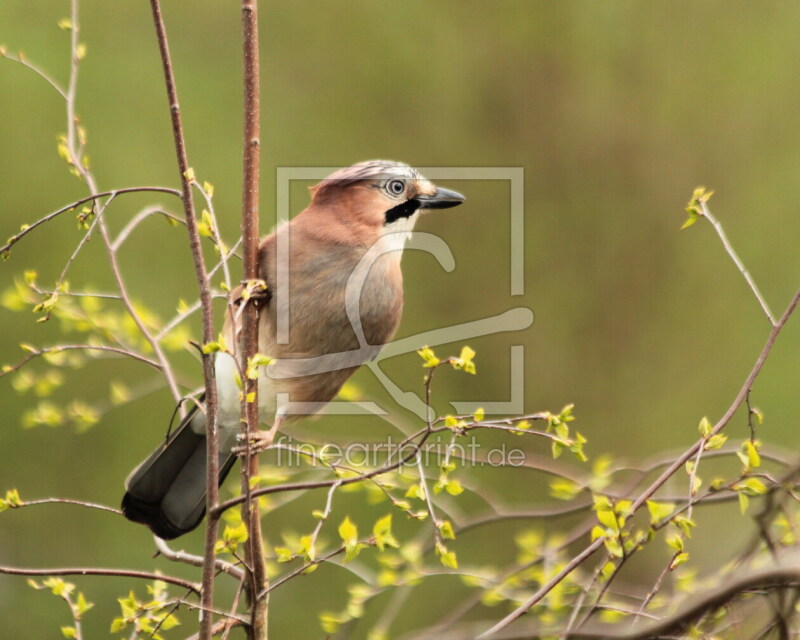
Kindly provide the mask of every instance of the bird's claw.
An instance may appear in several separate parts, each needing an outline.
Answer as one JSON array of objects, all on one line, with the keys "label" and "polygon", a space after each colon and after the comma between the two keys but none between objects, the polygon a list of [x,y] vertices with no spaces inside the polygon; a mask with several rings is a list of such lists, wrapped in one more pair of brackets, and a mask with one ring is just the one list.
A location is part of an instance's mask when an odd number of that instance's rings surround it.
[{"label": "bird's claw", "polygon": [[232,448],[232,452],[236,455],[241,457],[250,454],[260,453],[268,449],[272,444],[273,437],[270,432],[262,431],[257,431],[248,435],[243,433],[237,434],[237,440],[242,443]]}]

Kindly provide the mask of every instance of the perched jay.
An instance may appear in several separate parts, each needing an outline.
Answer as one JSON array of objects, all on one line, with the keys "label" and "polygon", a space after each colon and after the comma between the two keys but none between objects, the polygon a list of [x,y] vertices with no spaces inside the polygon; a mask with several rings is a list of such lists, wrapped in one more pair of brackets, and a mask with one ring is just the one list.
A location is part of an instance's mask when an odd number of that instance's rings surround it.
[{"label": "perched jay", "polygon": [[[259,249],[259,277],[266,282],[268,297],[259,307],[259,351],[276,360],[259,372],[259,419],[274,424],[261,445],[269,445],[279,425],[302,414],[314,413],[335,397],[348,377],[391,339],[399,323],[403,304],[401,253],[421,211],[457,206],[465,200],[461,193],[437,187],[408,165],[387,161],[367,161],[340,170],[312,188],[311,204],[291,221],[261,241]],[[204,412],[196,403],[169,438],[128,476],[122,508],[127,519],[145,524],[160,538],[173,539],[194,529],[201,521],[205,512],[206,453]],[[215,363],[219,404],[218,413],[221,484],[235,462],[240,428],[240,393],[234,356],[219,351]],[[223,333],[229,346],[238,344],[241,317],[236,308],[227,314]]]}]

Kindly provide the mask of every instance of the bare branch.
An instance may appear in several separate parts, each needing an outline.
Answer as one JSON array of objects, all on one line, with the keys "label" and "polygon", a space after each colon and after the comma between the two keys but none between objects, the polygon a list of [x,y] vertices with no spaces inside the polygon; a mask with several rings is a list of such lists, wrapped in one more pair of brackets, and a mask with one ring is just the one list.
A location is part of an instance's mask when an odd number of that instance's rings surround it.
[{"label": "bare branch", "polygon": [[51,353],[57,353],[70,350],[80,350],[97,351],[115,353],[144,363],[152,367],[157,370],[162,371],[162,366],[157,362],[138,353],[121,348],[105,345],[72,344],[29,350],[29,355],[14,365],[9,365],[0,369],[0,377],[16,371],[20,369],[32,360],[38,357]]},{"label": "bare branch", "polygon": [[[202,312],[203,343],[211,343],[214,338],[214,327],[211,289],[197,227],[191,184],[193,179],[188,161],[174,76],[167,37],[159,0],[150,0],[151,8],[162,64],[170,111],[173,136],[181,182],[181,195],[197,283],[199,288]],[[216,507],[218,500],[218,457],[217,392],[213,354],[202,354],[205,385],[206,431],[207,450],[206,454],[207,482],[206,503],[207,513],[202,580],[203,584],[201,606],[209,611],[213,606],[213,588],[215,565],[215,547],[217,526]],[[203,640],[210,640],[212,629],[212,616],[205,612],[201,615],[200,636]]]},{"label": "bare branch", "polygon": [[[227,633],[232,628],[238,626],[246,626],[246,623],[236,620],[225,619],[218,622],[213,625],[210,631],[213,637],[223,632]],[[200,632],[190,635],[186,640],[199,640],[201,637]]]},{"label": "bare branch", "polygon": [[80,205],[105,197],[115,195],[120,195],[130,193],[148,192],[167,193],[180,197],[180,191],[171,188],[163,187],[153,187],[146,186],[142,187],[134,187],[124,188],[96,193],[73,202],[27,225],[16,234],[10,237],[4,245],[0,246],[0,254],[7,254],[11,247],[24,237],[42,224],[46,223],[64,213],[75,210]]},{"label": "bare branch", "polygon": [[[106,247],[107,258],[123,304],[141,334],[151,347],[160,365],[175,402],[179,402],[182,395],[169,362],[160,344],[155,338],[136,309],[129,295],[125,281],[117,259],[117,254],[113,249],[110,235],[103,216],[103,211],[98,211],[97,216],[101,236]],[[90,185],[94,182],[89,179]]]},{"label": "bare branch", "polygon": [[711,223],[719,237],[726,251],[733,261],[746,281],[759,303],[764,313],[773,327],[776,326],[776,320],[770,309],[766,300],[760,291],[751,275],[735,251],[726,234],[721,224],[711,213],[707,205],[706,199],[701,198],[699,201],[703,217]]},{"label": "bare branch", "polygon": [[[360,482],[396,469],[414,459],[419,449],[428,438],[427,429],[423,429],[400,443],[398,447],[400,451],[408,444],[418,437],[422,437],[413,451],[405,455],[394,462],[388,462],[382,466],[354,477],[340,479],[316,481],[288,483],[280,485],[259,488],[252,491],[252,497],[287,491],[301,491],[318,488],[327,488],[337,483],[344,485]],[[216,513],[220,514],[228,509],[241,504],[245,501],[245,496],[237,496],[219,504]]]},{"label": "bare branch", "polygon": [[[170,548],[166,542],[154,535],[154,542],[157,549],[162,556],[171,561],[186,564],[197,567],[202,567],[205,559],[201,556],[190,554],[182,550],[176,551]],[[244,576],[244,571],[240,568],[233,564],[217,557],[216,562],[216,567],[218,570],[228,574],[240,581]]]},{"label": "bare branch", "polygon": [[[773,327],[752,369],[733,402],[712,429],[710,435],[715,435],[724,429],[745,399],[762,368],[778,336],[800,301],[800,290],[798,290],[787,307],[780,319]],[[479,636],[479,640],[492,637],[518,619],[543,598],[562,580],[586,559],[603,546],[603,538],[598,538],[568,562],[566,566],[517,608]],[[673,476],[675,472],[683,467],[687,460],[691,459],[703,445],[706,438],[702,438],[678,457],[674,461],[652,484],[645,489],[633,503],[630,509],[633,513],[640,508]]]},{"label": "bare branch", "polygon": [[[263,598],[275,589],[276,589],[286,582],[295,577],[302,574],[312,567],[320,564],[329,560],[345,551],[347,547],[343,546],[331,551],[317,559],[308,562],[297,568],[279,579],[275,581],[266,588],[264,593],[258,593],[259,598]],[[359,543],[367,544],[366,540]]]},{"label": "bare branch", "polygon": [[678,633],[691,623],[716,610],[744,593],[754,589],[777,590],[800,584],[800,570],[796,565],[796,556],[793,563],[785,562],[775,566],[759,569],[744,575],[731,577],[722,582],[721,586],[706,593],[696,594],[691,597],[681,610],[675,614],[656,622],[644,624],[626,633],[618,634],[609,629],[595,632],[577,632],[567,637],[576,640],[583,638],[608,638],[612,640],[642,640],[669,636]]},{"label": "bare branch", "polygon": [[38,569],[4,566],[0,566],[0,574],[27,576],[40,576],[44,577],[51,576],[79,575],[88,576],[112,576],[134,578],[154,581],[158,580],[188,589],[195,593],[200,595],[200,586],[195,583],[179,578],[158,573],[152,573],[140,571],[121,569],[109,569],[89,567],[67,568],[54,568]]},{"label": "bare branch", "polygon": [[120,247],[124,244],[138,225],[152,215],[162,215],[168,220],[172,221],[179,224],[185,224],[184,220],[164,210],[161,205],[153,205],[144,208],[132,217],[113,241],[111,246],[114,251],[118,251]]},{"label": "bare branch", "polygon": [[80,500],[63,498],[42,498],[44,499],[26,500],[22,501],[18,504],[10,504],[8,508],[22,508],[30,506],[35,506],[49,504],[66,504],[79,506],[92,509],[100,510],[120,515],[122,515],[122,510],[104,505]]},{"label": "bare branch", "polygon": [[[256,282],[259,277],[258,251],[259,231],[260,127],[260,80],[258,22],[258,0],[241,0],[244,90],[242,229],[244,260],[244,282]],[[249,533],[245,548],[245,555],[248,566],[252,567],[251,581],[246,591],[250,605],[251,620],[250,631],[252,640],[266,640],[268,633],[268,580],[258,500],[253,500],[250,478],[257,475],[259,467],[258,453],[251,451],[250,435],[259,429],[258,380],[244,375],[244,398],[242,404],[242,427],[245,440],[245,455],[242,460],[242,489],[245,499],[242,509],[242,517]],[[259,296],[253,296],[244,302],[242,329],[242,351],[240,367],[245,370],[258,351],[258,334]]]},{"label": "bare branch", "polygon": [[2,47],[0,47],[0,56],[4,58],[22,65],[31,70],[37,75],[47,82],[51,87],[57,91],[62,98],[67,99],[67,94],[63,87],[40,67],[27,59],[22,52],[16,55],[10,53]]}]

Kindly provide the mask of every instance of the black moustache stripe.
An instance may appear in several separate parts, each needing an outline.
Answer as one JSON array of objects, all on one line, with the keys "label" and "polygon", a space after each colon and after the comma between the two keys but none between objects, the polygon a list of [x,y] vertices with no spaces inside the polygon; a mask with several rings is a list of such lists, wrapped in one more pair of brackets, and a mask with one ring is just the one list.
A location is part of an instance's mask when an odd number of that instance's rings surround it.
[{"label": "black moustache stripe", "polygon": [[412,198],[390,209],[385,212],[385,224],[389,224],[401,218],[407,218],[413,215],[421,205],[419,200]]}]

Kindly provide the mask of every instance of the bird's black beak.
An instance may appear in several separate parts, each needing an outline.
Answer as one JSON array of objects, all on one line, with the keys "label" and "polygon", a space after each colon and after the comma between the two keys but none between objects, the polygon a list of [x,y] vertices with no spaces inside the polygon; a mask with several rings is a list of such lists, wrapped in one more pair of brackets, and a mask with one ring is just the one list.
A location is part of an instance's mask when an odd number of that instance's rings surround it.
[{"label": "bird's black beak", "polygon": [[442,209],[454,207],[459,205],[465,201],[465,197],[461,194],[455,191],[438,187],[434,195],[426,195],[420,194],[415,197],[420,203],[420,209]]}]

